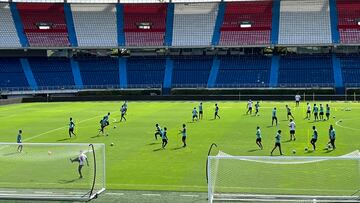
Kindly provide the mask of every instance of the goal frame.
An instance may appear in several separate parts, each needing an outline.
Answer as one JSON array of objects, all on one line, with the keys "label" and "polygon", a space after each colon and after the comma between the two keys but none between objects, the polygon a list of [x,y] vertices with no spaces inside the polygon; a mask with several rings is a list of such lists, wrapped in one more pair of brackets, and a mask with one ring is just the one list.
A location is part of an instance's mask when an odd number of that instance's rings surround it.
[{"label": "goal frame", "polygon": [[[207,173],[208,201],[210,203],[217,201],[234,201],[257,202],[360,202],[360,195],[356,196],[349,196],[315,195],[284,195],[278,194],[274,195],[262,194],[247,194],[249,193],[241,194],[241,191],[237,194],[230,193],[226,194],[226,193],[221,194],[222,198],[213,198],[217,195],[212,184],[215,178],[211,174],[211,166],[212,162],[222,159],[247,160],[262,160],[266,159],[271,160],[282,160],[280,161],[289,160],[330,160],[357,160],[359,163],[359,174],[360,172],[360,153],[359,156],[342,156],[338,157],[322,156],[276,156],[272,157],[266,156],[238,156],[224,155],[208,156],[207,161],[206,169]],[[360,192],[360,187],[359,189],[355,194]]]},{"label": "goal frame", "polygon": [[[57,189],[51,189],[42,191],[42,189],[36,189],[39,191],[32,192],[35,190],[30,188],[21,189],[26,193],[17,193],[13,191],[17,189],[12,187],[10,191],[8,188],[0,188],[0,200],[4,199],[13,200],[39,200],[44,201],[48,200],[53,201],[75,201],[86,202],[96,198],[102,193],[106,190],[106,175],[105,144],[101,143],[87,144],[89,143],[21,143],[24,147],[29,146],[58,146],[56,147],[66,146],[77,147],[75,146],[83,147],[87,147],[92,149],[89,155],[93,158],[92,165],[93,169],[92,179],[89,189],[80,189],[83,191],[89,191],[80,195],[80,192],[73,192],[69,191],[68,193],[64,194],[52,192],[49,190],[59,190]],[[14,143],[0,142],[0,145],[15,147],[21,145],[18,143]],[[101,176],[102,180],[100,184],[102,186],[99,188],[95,188],[97,181],[97,176]],[[95,148],[101,149],[101,157],[98,157],[95,153],[99,151]],[[97,163],[97,158],[101,158],[102,166]],[[99,168],[102,174],[98,174]],[[72,190],[64,188],[63,190]]]}]

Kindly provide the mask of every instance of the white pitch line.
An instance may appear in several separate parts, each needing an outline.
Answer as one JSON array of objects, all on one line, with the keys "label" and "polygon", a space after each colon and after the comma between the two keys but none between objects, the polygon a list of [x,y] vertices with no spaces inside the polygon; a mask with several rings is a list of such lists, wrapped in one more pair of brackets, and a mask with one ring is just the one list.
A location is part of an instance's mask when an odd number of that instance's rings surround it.
[{"label": "white pitch line", "polygon": [[111,193],[104,193],[107,195],[116,195],[121,196],[125,194],[123,193],[113,193],[109,192]]},{"label": "white pitch line", "polygon": [[141,194],[144,196],[162,196],[159,194]]},{"label": "white pitch line", "polygon": [[179,196],[186,197],[199,197],[199,195],[181,195]]},{"label": "white pitch line", "polygon": [[38,191],[33,192],[36,194],[53,194],[53,192],[50,192]]},{"label": "white pitch line", "polygon": [[17,191],[0,191],[0,193],[17,193]]},{"label": "white pitch line", "polygon": [[341,119],[339,120],[334,124],[342,128],[353,130],[360,131],[360,129],[354,128],[349,127],[345,126],[339,124],[340,121],[349,120],[351,119]]}]

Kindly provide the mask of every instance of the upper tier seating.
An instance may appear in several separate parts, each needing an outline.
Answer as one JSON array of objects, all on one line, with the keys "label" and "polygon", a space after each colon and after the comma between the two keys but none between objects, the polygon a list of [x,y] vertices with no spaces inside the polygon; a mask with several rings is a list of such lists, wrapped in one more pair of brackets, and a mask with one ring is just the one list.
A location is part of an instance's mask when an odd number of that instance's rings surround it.
[{"label": "upper tier seating", "polygon": [[[64,8],[62,4],[46,3],[39,3],[35,4],[29,3],[17,3],[17,8],[21,17],[25,33],[28,39],[30,46],[39,47],[62,47],[70,45],[68,37],[66,21],[65,20]],[[39,29],[38,24],[43,23],[50,25],[51,29]]]},{"label": "upper tier seating", "polygon": [[218,3],[192,3],[190,4],[175,4],[174,18],[173,31],[173,39],[172,46],[194,46],[211,45],[212,38],[214,33],[215,23],[218,11]]},{"label": "upper tier seating", "polygon": [[[228,2],[225,9],[224,20],[221,29],[220,41],[219,44],[224,46],[241,45],[251,45],[266,44],[270,44],[270,37],[272,22],[272,1],[251,1],[249,2]],[[251,23],[251,27],[241,27],[241,22],[247,22]]]},{"label": "upper tier seating", "polygon": [[117,36],[117,29],[116,8],[114,4],[72,4],[71,7],[74,23],[75,30],[78,44],[79,47],[118,47]]},{"label": "upper tier seating", "polygon": [[279,44],[328,44],[332,43],[331,33],[329,1],[327,0],[304,0],[299,3],[298,1],[290,0],[282,0],[280,10],[279,35]]},{"label": "upper tier seating", "polygon": [[360,18],[360,1],[356,0],[337,0],[338,22],[338,26],[340,37],[340,38],[341,43],[347,44],[360,43],[360,25],[358,25],[358,22]]},{"label": "upper tier seating", "polygon": [[[124,4],[124,25],[125,41],[127,46],[163,46],[164,42],[166,27],[166,22],[167,4]],[[143,26],[141,29],[141,25]]]},{"label": "upper tier seating", "polygon": [[19,39],[12,16],[10,8],[8,3],[0,3],[0,47],[21,47],[21,45]]}]

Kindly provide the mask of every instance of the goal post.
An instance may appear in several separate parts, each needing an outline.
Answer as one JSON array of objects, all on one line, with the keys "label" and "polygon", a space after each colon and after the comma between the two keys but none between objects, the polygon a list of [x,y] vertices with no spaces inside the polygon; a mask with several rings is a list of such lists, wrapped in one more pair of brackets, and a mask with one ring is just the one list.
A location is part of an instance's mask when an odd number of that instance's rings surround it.
[{"label": "goal post", "polygon": [[[87,201],[97,197],[101,193],[105,190],[105,144],[45,143],[23,143],[20,145],[16,143],[0,143],[0,199],[60,200]],[[88,163],[84,160],[82,168],[79,159],[80,153],[86,155]],[[81,168],[82,177],[80,177],[79,169]],[[21,146],[23,151],[19,152],[21,148]]]},{"label": "goal post", "polygon": [[208,156],[208,202],[219,201],[284,202],[284,201],[317,202],[360,202],[360,158],[359,153],[345,156],[335,157],[295,156],[278,156],[274,157],[264,156],[231,156],[221,152],[215,156]]}]

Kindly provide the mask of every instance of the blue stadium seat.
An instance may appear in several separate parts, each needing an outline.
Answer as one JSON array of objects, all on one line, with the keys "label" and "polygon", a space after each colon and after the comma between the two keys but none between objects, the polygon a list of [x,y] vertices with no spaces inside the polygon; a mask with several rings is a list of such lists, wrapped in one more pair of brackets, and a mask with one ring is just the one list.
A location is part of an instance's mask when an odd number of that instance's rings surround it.
[{"label": "blue stadium seat", "polygon": [[172,87],[206,87],[208,80],[213,61],[213,57],[206,57],[202,56],[198,57],[191,56],[193,57],[180,57],[172,59],[174,65],[172,81]]},{"label": "blue stadium seat", "polygon": [[20,62],[18,58],[0,58],[0,88],[4,88],[9,89],[16,87],[27,88],[29,87],[29,85],[26,78],[24,73]]},{"label": "blue stadium seat", "polygon": [[84,88],[97,88],[118,87],[119,85],[119,64],[117,58],[112,58],[105,57],[101,58],[83,58],[75,59],[78,61],[81,74]]},{"label": "blue stadium seat", "polygon": [[128,87],[161,87],[163,83],[164,77],[165,67],[166,61],[164,57],[132,57],[127,60],[127,75]]},{"label": "blue stadium seat", "polygon": [[74,84],[74,80],[71,68],[69,59],[63,58],[29,58],[29,63],[38,86],[41,87],[52,87],[57,89],[66,88],[73,88]]},{"label": "blue stadium seat", "polygon": [[271,57],[255,56],[224,56],[219,59],[221,60],[218,75],[216,81],[216,87],[268,87],[269,83],[271,64]]},{"label": "blue stadium seat", "polygon": [[340,58],[340,63],[342,71],[342,75],[345,86],[351,87],[352,86],[359,86],[360,84],[360,56],[358,55],[351,55],[347,56],[343,55],[344,56],[338,56],[339,60]]},{"label": "blue stadium seat", "polygon": [[281,57],[279,64],[279,69],[278,84],[285,87],[298,86],[303,86],[301,87],[310,86],[334,86],[334,77],[332,65],[332,60],[330,55],[325,55],[313,56],[307,55],[309,56],[291,56]]}]

